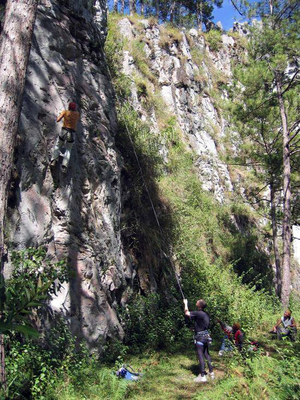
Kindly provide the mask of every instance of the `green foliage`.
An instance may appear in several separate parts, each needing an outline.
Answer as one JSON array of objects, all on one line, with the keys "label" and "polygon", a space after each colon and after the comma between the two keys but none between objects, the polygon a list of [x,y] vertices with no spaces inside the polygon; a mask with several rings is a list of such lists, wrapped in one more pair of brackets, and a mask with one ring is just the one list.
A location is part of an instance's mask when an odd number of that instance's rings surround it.
[{"label": "green foliage", "polygon": [[149,60],[145,52],[144,48],[145,44],[142,39],[143,38],[139,38],[141,39],[133,40],[128,47],[131,54],[135,62],[136,66],[143,75],[144,76],[152,82],[156,82],[156,78],[150,68]]},{"label": "green foliage", "polygon": [[60,379],[55,381],[55,385],[51,386],[49,385],[43,399],[52,400],[67,400],[90,399],[117,400],[123,400],[128,391],[128,381],[117,378],[108,368],[102,367],[93,362],[89,367],[79,369],[78,374],[80,377],[79,381],[75,376],[64,375],[65,381]]},{"label": "green foliage", "polygon": [[63,378],[64,375],[68,374],[78,378],[85,367],[89,362],[88,355],[84,347],[78,347],[76,340],[65,323],[61,320],[57,319],[49,331],[46,331],[42,341],[31,341],[33,340],[20,341],[17,335],[11,335],[6,360],[6,367],[9,399],[15,399],[31,398],[43,399],[46,391],[53,385],[56,385],[58,380]]},{"label": "green foliage", "polygon": [[201,66],[205,59],[205,53],[202,51],[204,50],[197,47],[191,46],[191,53],[193,61],[196,64],[200,67]]},{"label": "green foliage", "polygon": [[[129,346],[131,354],[138,353],[146,349],[151,349],[155,350],[165,348],[174,350],[181,346],[182,341],[187,338],[187,336],[190,332],[186,330],[184,323],[182,309],[182,303],[175,301],[169,301],[165,294],[151,294],[146,297],[138,296],[133,297],[127,306],[120,311],[121,318],[124,322],[125,336],[125,343]],[[175,279],[169,278],[171,282]]]},{"label": "green foliage", "polygon": [[[131,107],[129,103],[125,103],[118,109],[119,125],[117,137],[118,148],[123,155],[125,166],[122,178],[127,191],[130,195],[123,205],[124,209],[122,221],[122,232],[124,243],[144,267],[148,266],[154,274],[159,273],[162,253],[164,247],[161,232],[156,219],[153,209],[163,208],[167,210],[167,205],[163,204],[159,196],[158,188],[155,181],[162,171],[163,164],[161,155],[159,153],[159,148],[162,139],[157,135],[151,132],[149,125],[140,119],[137,112]],[[167,216],[160,219],[160,224],[162,228],[167,224],[169,217]]]},{"label": "green foliage", "polygon": [[[290,344],[289,348],[278,349],[278,356],[274,357],[266,356],[260,352],[252,354],[252,358],[242,357],[238,354],[228,362],[225,379],[221,380],[211,391],[207,391],[204,398],[208,400],[212,399],[217,400],[230,399],[234,399],[238,400],[244,397],[254,400],[263,399],[270,399],[291,400],[299,398],[300,388],[300,370],[296,355],[297,349]],[[201,396],[196,396],[195,399],[203,398],[203,392]]]},{"label": "green foliage", "polygon": [[216,318],[225,319],[231,323],[237,320],[241,322],[243,327],[247,332],[254,328],[264,313],[271,305],[263,294],[255,293],[255,289],[242,285],[241,278],[237,277],[229,263],[238,261],[234,252],[235,247],[243,249],[249,258],[256,253],[255,247],[250,250],[255,253],[246,252],[247,247],[243,247],[241,239],[226,206],[217,205],[214,199],[201,189],[201,185],[194,172],[192,155],[183,151],[180,145],[178,150],[172,149],[170,159],[171,174],[160,179],[160,184],[165,197],[169,199],[172,209],[176,212],[177,220],[172,237],[174,238],[173,247],[177,259],[181,266],[181,274],[185,292],[193,306],[200,297],[205,298],[209,306],[209,312]]},{"label": "green foliage", "polygon": [[50,260],[46,258],[46,251],[42,248],[29,248],[22,251],[12,253],[12,263],[14,267],[11,277],[5,281],[1,275],[1,285],[0,308],[1,312],[0,327],[0,331],[4,333],[15,331],[22,333],[26,335],[37,336],[38,334],[31,324],[30,317],[34,311],[43,306],[45,301],[51,294],[55,294],[57,290],[61,287],[61,283],[69,279],[68,272],[65,261],[62,261],[54,264]]},{"label": "green foliage", "polygon": [[126,99],[130,96],[131,90],[131,82],[130,78],[120,71],[120,67],[123,62],[123,52],[124,42],[120,33],[117,26],[119,19],[116,15],[110,15],[110,17],[108,20],[108,33],[105,44],[105,52],[107,60],[107,64],[111,77],[113,81],[116,93],[117,96],[122,99],[124,98]]},{"label": "green foliage", "polygon": [[[10,340],[6,361],[6,369],[9,398],[17,398],[23,393],[39,394],[52,378],[49,374],[49,364],[53,368],[57,365],[56,350],[56,342],[64,341],[62,333],[57,331],[51,339],[52,352],[47,352],[44,347],[34,342],[27,340],[20,341],[19,333],[31,337],[38,337],[35,317],[40,308],[44,307],[46,301],[60,289],[62,282],[69,280],[69,272],[65,261],[54,263],[47,257],[45,248],[29,248],[21,251],[12,253],[12,263],[14,267],[10,278],[4,281],[3,276],[1,283],[1,315],[0,328],[2,333],[9,334]],[[57,357],[63,358],[61,353]]]},{"label": "green foliage", "polygon": [[222,41],[222,32],[218,30],[214,29],[213,29],[208,32],[204,34],[205,39],[208,43],[210,50],[215,52],[219,51],[222,47],[223,46]]}]

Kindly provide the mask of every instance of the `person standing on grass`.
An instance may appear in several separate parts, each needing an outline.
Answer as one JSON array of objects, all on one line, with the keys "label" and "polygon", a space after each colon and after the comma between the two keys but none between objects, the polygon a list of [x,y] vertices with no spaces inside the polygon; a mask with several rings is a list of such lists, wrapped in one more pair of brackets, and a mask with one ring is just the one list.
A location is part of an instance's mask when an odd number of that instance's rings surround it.
[{"label": "person standing on grass", "polygon": [[209,346],[212,340],[208,331],[210,319],[208,314],[204,311],[207,305],[205,301],[201,299],[196,302],[197,311],[189,311],[188,307],[188,303],[187,299],[183,299],[184,307],[184,311],[185,315],[191,318],[194,322],[195,336],[194,335],[195,341],[196,351],[198,356],[200,368],[200,374],[193,380],[196,382],[207,382],[206,374],[205,369],[205,358],[207,361],[210,379],[214,379],[215,375],[214,374],[210,356],[209,353]]}]

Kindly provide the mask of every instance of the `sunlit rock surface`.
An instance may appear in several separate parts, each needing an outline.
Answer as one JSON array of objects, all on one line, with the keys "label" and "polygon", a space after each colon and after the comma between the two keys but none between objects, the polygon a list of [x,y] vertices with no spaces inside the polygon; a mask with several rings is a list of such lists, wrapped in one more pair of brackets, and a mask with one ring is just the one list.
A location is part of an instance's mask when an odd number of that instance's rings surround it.
[{"label": "sunlit rock surface", "polygon": [[[106,341],[107,336],[122,336],[123,332],[115,312],[115,307],[121,301],[124,288],[133,280],[135,274],[123,251],[120,235],[120,169],[121,161],[116,152],[114,138],[116,127],[116,114],[114,104],[114,96],[107,69],[103,49],[106,27],[99,25],[103,19],[98,9],[93,16],[85,6],[85,2],[61,2],[42,0],[39,5],[28,69],[26,86],[19,129],[16,154],[15,187],[9,199],[9,232],[11,249],[21,249],[27,246],[46,246],[54,262],[66,258],[76,277],[66,284],[52,303],[53,310],[63,314],[77,335],[86,339],[92,348]],[[78,103],[81,116],[68,170],[64,175],[60,170],[61,159],[54,169],[50,169],[50,158],[54,142],[61,129],[62,123],[56,123],[56,116],[67,107],[70,100]],[[107,2],[96,2],[105,8]]]}]

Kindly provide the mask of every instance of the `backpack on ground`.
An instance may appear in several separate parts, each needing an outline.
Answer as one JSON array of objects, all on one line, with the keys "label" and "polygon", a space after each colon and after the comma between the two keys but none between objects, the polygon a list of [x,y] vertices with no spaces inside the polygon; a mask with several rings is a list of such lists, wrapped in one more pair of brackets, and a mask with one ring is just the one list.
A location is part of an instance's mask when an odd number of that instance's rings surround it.
[{"label": "backpack on ground", "polygon": [[133,371],[132,367],[128,366],[125,364],[123,364],[121,368],[116,372],[116,374],[119,378],[123,378],[127,380],[135,381],[139,379],[140,378],[142,374],[138,372]]}]

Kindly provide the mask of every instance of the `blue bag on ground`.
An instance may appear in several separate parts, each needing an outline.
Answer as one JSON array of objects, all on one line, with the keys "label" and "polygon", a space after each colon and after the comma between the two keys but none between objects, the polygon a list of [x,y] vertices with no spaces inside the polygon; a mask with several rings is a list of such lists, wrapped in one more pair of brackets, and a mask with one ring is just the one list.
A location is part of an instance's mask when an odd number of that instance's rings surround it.
[{"label": "blue bag on ground", "polygon": [[125,365],[123,365],[116,373],[117,376],[124,379],[129,380],[135,381],[139,379],[141,375],[140,373],[135,372],[130,368],[132,367],[128,367]]}]

